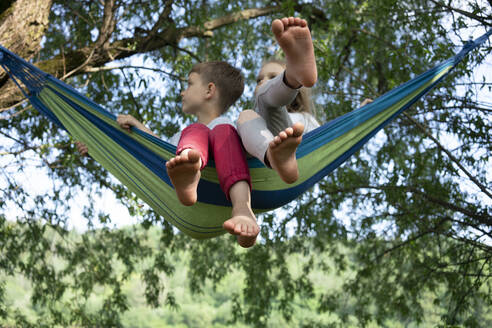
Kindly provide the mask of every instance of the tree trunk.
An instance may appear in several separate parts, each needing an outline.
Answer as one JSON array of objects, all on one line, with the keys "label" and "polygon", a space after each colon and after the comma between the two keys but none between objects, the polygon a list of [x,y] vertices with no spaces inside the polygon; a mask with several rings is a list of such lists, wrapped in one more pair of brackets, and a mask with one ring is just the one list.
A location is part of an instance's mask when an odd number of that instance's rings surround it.
[{"label": "tree trunk", "polygon": [[[39,51],[41,47],[40,43],[47,27],[49,23],[49,15],[52,4],[52,0],[7,0],[0,7],[0,44],[6,48],[27,60],[32,59]],[[0,73],[0,112],[4,109],[20,101],[23,96],[8,78],[3,70]]]}]

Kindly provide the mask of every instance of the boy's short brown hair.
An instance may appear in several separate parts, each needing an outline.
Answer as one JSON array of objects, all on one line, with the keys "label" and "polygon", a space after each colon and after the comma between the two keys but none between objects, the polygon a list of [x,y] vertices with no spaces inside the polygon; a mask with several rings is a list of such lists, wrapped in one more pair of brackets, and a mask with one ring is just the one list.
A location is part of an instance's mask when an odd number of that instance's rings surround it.
[{"label": "boy's short brown hair", "polygon": [[219,92],[220,99],[219,102],[223,113],[233,104],[237,101],[242,94],[244,89],[244,79],[239,69],[232,66],[226,62],[220,61],[215,61],[209,62],[198,63],[193,66],[190,73],[198,73],[205,84],[211,82],[215,84]]}]

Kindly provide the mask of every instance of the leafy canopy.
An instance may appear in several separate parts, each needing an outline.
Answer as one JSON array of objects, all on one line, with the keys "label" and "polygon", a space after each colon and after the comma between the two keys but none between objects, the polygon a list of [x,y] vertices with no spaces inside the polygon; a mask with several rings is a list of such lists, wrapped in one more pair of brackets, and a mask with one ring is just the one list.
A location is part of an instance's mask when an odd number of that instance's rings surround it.
[{"label": "leafy canopy", "polygon": [[[72,140],[26,103],[13,103],[21,99],[2,76],[0,87],[11,103],[2,103],[0,126],[2,177],[0,181],[0,267],[5,274],[26,276],[33,285],[32,302],[46,309],[43,318],[46,325],[121,325],[121,314],[128,310],[128,300],[121,287],[139,267],[145,268],[142,276],[148,306],[176,306],[177,300],[165,292],[164,277],[174,274],[173,253],[184,248],[191,252],[188,279],[192,291],[200,293],[203,280],[219,285],[233,269],[244,272],[244,288],[236,295],[231,319],[265,327],[274,308],[289,320],[296,297],[306,300],[317,299],[320,313],[335,313],[341,325],[345,322],[384,324],[389,318],[419,322],[426,311],[423,296],[432,294],[444,325],[480,326],[491,305],[491,214],[492,194],[490,182],[491,118],[490,42],[483,48],[470,54],[441,85],[380,133],[367,146],[284,211],[261,216],[262,230],[259,244],[249,251],[239,250],[229,235],[200,243],[182,236],[117,182],[93,160],[77,156]],[[224,60],[241,67],[250,85],[230,114],[235,117],[243,108],[250,108],[255,75],[263,59],[279,52],[268,28],[273,18],[296,14],[309,20],[315,44],[319,76],[314,98],[320,121],[326,121],[354,109],[365,97],[375,98],[451,56],[464,42],[492,27],[490,1],[395,1],[273,1],[155,1],[119,0],[69,2],[44,0],[51,5],[40,53],[32,60],[47,71],[67,81],[90,98],[117,113],[130,113],[142,120],[155,132],[167,138],[191,120],[180,113],[179,94],[191,65],[198,60]],[[94,208],[95,198],[109,190],[121,201],[144,229],[112,229],[112,224],[118,221],[110,209]],[[353,273],[338,289],[320,289],[310,276],[314,263],[328,271]],[[87,220],[87,231],[78,239],[69,239],[70,212],[79,202],[86,203],[82,214]],[[13,305],[5,304],[0,286],[0,317],[26,321]],[[285,259],[293,253],[305,258],[301,276],[293,276]],[[50,183],[34,189],[29,172],[48,176]],[[96,310],[87,308],[91,297],[104,289],[104,301]],[[157,247],[148,243],[151,226],[160,227]],[[352,312],[344,311],[344,300],[355,300]],[[334,259],[329,265],[318,257],[326,252]]]}]

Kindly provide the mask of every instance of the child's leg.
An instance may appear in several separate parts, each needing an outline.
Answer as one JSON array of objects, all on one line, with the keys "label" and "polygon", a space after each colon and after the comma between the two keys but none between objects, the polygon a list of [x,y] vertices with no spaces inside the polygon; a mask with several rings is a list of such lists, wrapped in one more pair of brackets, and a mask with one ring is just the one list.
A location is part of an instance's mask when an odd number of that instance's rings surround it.
[{"label": "child's leg", "polygon": [[296,150],[302,140],[302,135],[304,131],[304,125],[298,121],[290,127],[279,133],[270,143],[266,153],[266,157],[273,169],[277,172],[284,182],[291,184],[298,180],[299,174],[296,156]]},{"label": "child's leg", "polygon": [[278,135],[274,137],[267,127],[265,120],[256,112],[249,110],[241,112],[238,121],[238,132],[245,148],[248,153],[262,161],[265,165],[273,168],[286,183],[294,183],[298,178],[298,169],[296,157],[296,150],[302,139],[302,135],[305,127],[300,123],[293,124],[292,127],[284,128]]},{"label": "child's leg", "polygon": [[306,21],[300,18],[288,17],[290,18],[277,19],[272,22],[272,29],[277,41],[285,54],[287,63],[286,73],[285,77],[288,84],[294,88],[302,86],[308,87],[312,87],[315,83],[317,79],[317,71],[314,53],[314,49],[310,32]]},{"label": "child's leg", "polygon": [[274,136],[268,128],[265,120],[256,112],[252,110],[245,110],[240,113],[237,123],[237,131],[247,153],[257,158],[268,167],[269,165],[265,156],[270,143],[270,142],[274,140]]},{"label": "child's leg", "polygon": [[232,205],[232,209],[231,218],[223,223],[223,227],[230,233],[237,236],[238,244],[243,247],[247,248],[254,245],[260,229],[256,222],[256,218],[251,208],[251,195],[250,184],[244,179],[233,184],[229,190],[229,195]]},{"label": "child's leg", "polygon": [[197,188],[200,178],[200,170],[206,165],[208,160],[209,128],[202,124],[192,124],[182,131],[180,140],[176,152],[177,156],[167,162],[166,166],[168,174],[175,188],[178,198],[183,205],[190,206],[194,204],[197,200]]},{"label": "child's leg", "polygon": [[[264,125],[261,119],[254,118],[250,118],[252,115],[248,113],[241,114],[238,123],[238,130],[247,151],[254,156],[273,168],[286,183],[294,183],[298,178],[298,168],[295,154],[297,147],[301,142],[304,126],[300,123],[293,124],[285,106],[291,103],[297,95],[298,91],[286,85],[284,81],[284,72],[259,87],[256,93],[256,108],[259,114],[264,120]],[[267,127],[270,133],[266,131],[265,127]],[[254,148],[252,153],[249,148]],[[277,136],[274,139],[272,133]]]},{"label": "child's leg", "polygon": [[214,158],[221,187],[227,197],[231,200],[232,206],[232,217],[224,223],[224,228],[232,234],[237,235],[239,244],[244,247],[249,247],[253,245],[259,232],[259,228],[252,210],[250,197],[251,189],[251,180],[244,152],[238,135],[234,127],[228,124],[223,124],[215,127],[210,133],[210,144],[214,154]]}]

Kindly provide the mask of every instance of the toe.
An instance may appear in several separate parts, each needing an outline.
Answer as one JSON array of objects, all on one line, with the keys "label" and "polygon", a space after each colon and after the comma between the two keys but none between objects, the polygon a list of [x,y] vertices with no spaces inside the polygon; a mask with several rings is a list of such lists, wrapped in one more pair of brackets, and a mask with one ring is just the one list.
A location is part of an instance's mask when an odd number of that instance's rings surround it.
[{"label": "toe", "polygon": [[289,127],[290,128],[285,129],[285,131],[284,131],[287,137],[291,137],[292,136],[294,132],[293,128]]},{"label": "toe", "polygon": [[284,24],[281,20],[277,19],[275,19],[272,23],[272,32],[278,37],[284,30]]},{"label": "toe", "polygon": [[226,221],[225,223],[224,221],[223,227],[225,230],[230,231],[234,231],[234,224],[232,222],[228,221]]},{"label": "toe", "polygon": [[298,122],[292,126],[293,136],[297,137],[298,136],[302,135],[304,131],[304,125],[302,123]]},{"label": "toe", "polygon": [[196,151],[193,150],[188,153],[188,160],[192,162],[195,162],[199,160],[200,158],[200,153]]}]

